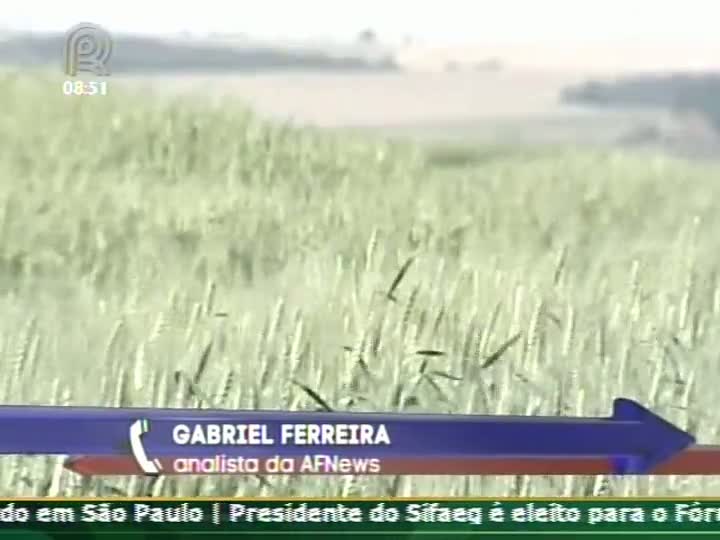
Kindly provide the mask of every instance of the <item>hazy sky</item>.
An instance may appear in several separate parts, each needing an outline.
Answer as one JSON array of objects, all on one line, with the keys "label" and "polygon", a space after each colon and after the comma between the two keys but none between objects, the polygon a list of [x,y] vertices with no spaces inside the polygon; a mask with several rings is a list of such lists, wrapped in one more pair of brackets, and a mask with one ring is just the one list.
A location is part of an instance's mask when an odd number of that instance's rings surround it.
[{"label": "hazy sky", "polygon": [[31,30],[63,30],[78,22],[91,22],[103,25],[111,32],[131,31],[161,33],[188,30],[194,32],[240,32],[261,37],[349,37],[366,27],[372,27],[382,36],[394,40],[409,34],[430,43],[535,42],[583,42],[592,41],[683,42],[702,41],[713,44],[720,43],[720,0],[360,0],[203,0],[199,2],[191,0],[10,0],[0,10],[0,27]]}]

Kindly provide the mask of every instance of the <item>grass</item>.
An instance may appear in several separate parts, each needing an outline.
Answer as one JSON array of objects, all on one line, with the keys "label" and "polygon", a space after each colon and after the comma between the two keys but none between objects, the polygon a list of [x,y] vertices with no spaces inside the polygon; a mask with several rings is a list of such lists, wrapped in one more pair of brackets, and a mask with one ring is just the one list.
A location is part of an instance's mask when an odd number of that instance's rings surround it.
[{"label": "grass", "polygon": [[[235,104],[117,95],[101,98],[64,98],[59,81],[7,75],[0,82],[0,100],[11,105],[0,119],[0,356],[3,373],[0,395],[4,403],[314,409],[318,408],[492,413],[608,415],[613,396],[635,398],[696,435],[701,443],[718,442],[714,407],[720,373],[720,286],[718,245],[720,170],[659,157],[557,150],[537,153],[478,150],[478,156],[436,160],[424,149],[265,123]],[[6,457],[0,470],[2,495],[475,495],[706,495],[718,492],[713,478],[276,478],[80,479],[62,470],[56,459]]]}]

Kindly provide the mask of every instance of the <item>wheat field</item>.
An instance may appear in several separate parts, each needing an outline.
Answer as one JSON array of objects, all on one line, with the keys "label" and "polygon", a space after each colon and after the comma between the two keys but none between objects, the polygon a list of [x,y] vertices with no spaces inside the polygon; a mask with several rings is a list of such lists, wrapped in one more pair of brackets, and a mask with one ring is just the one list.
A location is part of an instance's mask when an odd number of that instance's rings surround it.
[{"label": "wheat field", "polygon": [[[63,97],[60,81],[6,73],[0,81],[0,99],[9,106],[0,119],[0,349],[2,402],[12,404],[264,408],[590,415],[608,416],[614,396],[634,398],[696,435],[701,443],[718,442],[714,404],[720,378],[719,169],[654,156],[566,149],[522,153],[505,148],[427,148],[267,123],[231,101],[208,103],[188,97],[149,98],[132,94],[93,98]],[[325,496],[455,495],[482,496],[535,495],[719,494],[714,478],[362,477],[83,479],[63,470],[61,458],[2,457],[0,483],[2,495]]]}]

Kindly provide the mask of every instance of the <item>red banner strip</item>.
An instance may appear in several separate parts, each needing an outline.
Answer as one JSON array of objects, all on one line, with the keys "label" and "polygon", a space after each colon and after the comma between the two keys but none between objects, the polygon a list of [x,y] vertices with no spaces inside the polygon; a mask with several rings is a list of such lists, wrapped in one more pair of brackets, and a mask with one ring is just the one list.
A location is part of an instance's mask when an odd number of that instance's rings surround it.
[{"label": "red banner strip", "polygon": [[[244,467],[232,458],[217,458],[195,459],[195,464],[189,464],[186,458],[165,458],[160,460],[163,475],[184,474],[283,474],[398,475],[605,475],[612,474],[613,469],[609,460],[601,458],[559,458],[549,459],[527,458],[500,459],[466,458],[422,459],[417,458],[364,460],[350,459],[335,460],[309,456],[305,458],[287,459],[272,463],[268,457],[254,462],[244,459]],[[720,475],[720,446],[704,446],[698,445],[687,450],[658,467],[651,475]],[[131,456],[82,456],[68,459],[65,465],[67,469],[86,476],[131,475],[140,475],[144,474]]]}]

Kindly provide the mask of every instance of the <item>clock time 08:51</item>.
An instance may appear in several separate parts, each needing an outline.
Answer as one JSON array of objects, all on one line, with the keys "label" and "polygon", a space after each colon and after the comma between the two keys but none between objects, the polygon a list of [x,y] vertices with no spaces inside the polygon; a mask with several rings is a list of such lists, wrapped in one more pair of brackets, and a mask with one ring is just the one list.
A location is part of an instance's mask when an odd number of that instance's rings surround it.
[{"label": "clock time 08:51", "polygon": [[108,85],[106,81],[93,81],[71,80],[66,80],[63,84],[62,89],[64,95],[73,96],[104,96],[108,94]]}]

